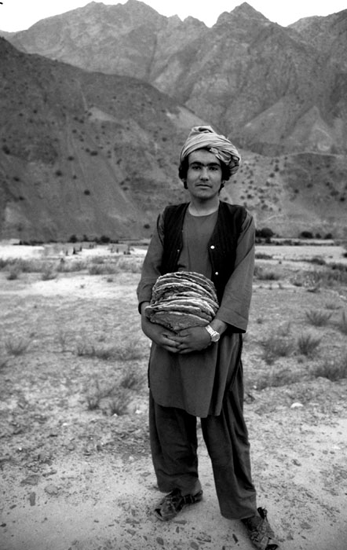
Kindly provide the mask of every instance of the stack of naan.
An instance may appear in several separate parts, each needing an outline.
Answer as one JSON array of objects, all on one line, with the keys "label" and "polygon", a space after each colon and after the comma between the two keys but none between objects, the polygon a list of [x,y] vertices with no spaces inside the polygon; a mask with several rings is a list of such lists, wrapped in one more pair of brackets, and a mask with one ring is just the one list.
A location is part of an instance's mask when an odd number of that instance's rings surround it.
[{"label": "stack of naan", "polygon": [[219,306],[215,288],[213,282],[201,274],[194,272],[183,272],[178,272],[168,273],[159,277],[153,287],[151,303],[145,308],[145,313],[150,321],[164,326],[174,331],[178,331],[182,329],[197,326],[205,326],[209,324],[215,316]]}]

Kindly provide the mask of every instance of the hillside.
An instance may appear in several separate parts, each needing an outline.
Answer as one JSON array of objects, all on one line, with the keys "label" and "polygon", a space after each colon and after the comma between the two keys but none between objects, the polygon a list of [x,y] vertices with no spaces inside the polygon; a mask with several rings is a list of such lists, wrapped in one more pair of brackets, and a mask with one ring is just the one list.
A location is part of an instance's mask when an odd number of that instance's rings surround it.
[{"label": "hillside", "polygon": [[197,117],[149,85],[132,78],[90,73],[40,57],[19,52],[3,39],[0,39],[0,53],[2,60],[0,75],[2,124],[0,130],[1,147],[0,156],[0,182],[1,204],[0,233],[2,238],[17,237],[28,239],[65,239],[74,234],[92,236],[108,235],[114,239],[149,233],[145,226],[152,224],[154,213],[163,206],[167,199],[178,200],[182,188],[176,175],[179,147],[191,126],[202,121]]}]

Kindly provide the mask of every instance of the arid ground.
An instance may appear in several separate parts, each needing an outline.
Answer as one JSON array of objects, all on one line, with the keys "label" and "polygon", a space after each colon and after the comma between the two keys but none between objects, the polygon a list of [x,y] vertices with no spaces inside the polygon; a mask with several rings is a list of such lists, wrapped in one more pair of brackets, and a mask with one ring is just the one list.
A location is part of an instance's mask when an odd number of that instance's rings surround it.
[{"label": "arid ground", "polygon": [[[185,509],[172,523],[160,523],[151,513],[160,495],[155,486],[148,441],[146,369],[150,342],[141,333],[137,309],[136,292],[142,256],[108,248],[65,255],[22,247],[11,248],[12,256],[22,255],[21,263],[9,259],[8,248],[0,248],[1,268],[0,273],[0,446],[1,486],[0,550],[252,550],[241,522],[226,520],[219,512],[209,460],[200,432],[200,468],[205,497],[201,503]],[[257,247],[257,262],[251,318],[244,349],[245,391],[245,411],[252,447],[253,476],[257,488],[259,505],[267,508],[270,521],[285,550],[347,550],[347,275],[342,263],[343,254],[340,248],[278,247]]]}]

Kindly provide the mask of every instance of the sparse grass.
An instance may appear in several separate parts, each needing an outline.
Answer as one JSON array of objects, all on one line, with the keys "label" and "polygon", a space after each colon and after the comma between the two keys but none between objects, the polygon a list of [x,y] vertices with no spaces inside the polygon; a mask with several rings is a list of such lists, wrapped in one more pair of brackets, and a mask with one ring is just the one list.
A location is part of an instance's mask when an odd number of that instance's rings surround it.
[{"label": "sparse grass", "polygon": [[328,288],[335,287],[338,285],[347,285],[347,266],[343,264],[327,264],[323,267],[319,267],[315,270],[311,270],[298,273],[290,280],[296,286],[307,286],[319,288],[321,287]]},{"label": "sparse grass", "polygon": [[136,273],[140,273],[142,268],[143,260],[142,256],[123,255],[125,256],[94,256],[87,260],[78,259],[74,260],[70,259],[61,258],[51,261],[48,265],[47,261],[39,258],[29,259],[15,259],[11,258],[4,260],[3,258],[0,263],[0,269],[7,270],[8,274],[7,279],[14,280],[22,273],[42,273],[43,280],[48,280],[53,277],[53,273],[69,273],[87,270],[92,275],[116,274],[121,272]]},{"label": "sparse grass", "polygon": [[95,380],[91,389],[90,388],[86,397],[88,410],[94,410],[99,408],[101,400],[106,398],[110,396],[115,389],[115,385],[109,386],[101,386],[98,380]]},{"label": "sparse grass", "polygon": [[19,356],[24,354],[28,349],[30,345],[31,341],[30,339],[18,338],[8,338],[5,342],[5,348],[8,354],[14,356]]},{"label": "sparse grass", "polygon": [[309,310],[311,311],[306,311],[306,317],[310,323],[314,326],[320,327],[322,326],[326,326],[332,315],[332,313],[325,312],[320,310]]},{"label": "sparse grass", "polygon": [[298,337],[297,344],[299,353],[308,357],[312,357],[315,353],[317,349],[321,342],[322,338],[320,337],[315,337],[309,333],[305,333]]},{"label": "sparse grass", "polygon": [[147,356],[148,350],[142,345],[132,342],[125,342],[115,348],[115,358],[121,361],[133,361],[142,359]]},{"label": "sparse grass", "polygon": [[97,358],[103,360],[107,360],[130,361],[142,359],[146,354],[146,350],[141,346],[132,342],[124,343],[118,346],[112,345],[100,345],[88,343],[80,341],[77,345],[76,352],[77,355],[91,358]]},{"label": "sparse grass", "polygon": [[261,259],[266,260],[270,260],[274,257],[273,256],[269,254],[264,252],[256,251],[255,254],[255,258],[261,260]]},{"label": "sparse grass", "polygon": [[76,350],[77,355],[82,357],[96,358],[104,360],[109,360],[114,358],[114,346],[100,346],[83,342],[78,342]]},{"label": "sparse grass", "polygon": [[274,270],[266,269],[256,265],[255,267],[254,274],[255,278],[259,280],[266,280],[275,281],[280,279],[280,274]]},{"label": "sparse grass", "polygon": [[284,386],[295,383],[300,379],[300,375],[297,373],[293,373],[285,369],[281,369],[277,370],[273,367],[269,372],[259,375],[253,385],[257,390],[262,390],[268,387],[279,387]]},{"label": "sparse grass", "polygon": [[262,357],[267,364],[271,364],[275,362],[279,357],[287,357],[291,355],[294,350],[294,343],[291,337],[285,336],[279,332],[275,332],[277,333],[272,334],[262,341],[261,343],[263,347],[263,353]]},{"label": "sparse grass", "polygon": [[63,259],[61,259],[56,267],[57,272],[63,273],[67,273],[78,272],[83,271],[87,269],[87,263],[81,260],[66,261]]},{"label": "sparse grass", "polygon": [[337,310],[341,308],[341,305],[335,302],[331,301],[332,302],[326,302],[325,304],[325,308],[329,310],[333,311]]},{"label": "sparse grass", "polygon": [[124,373],[122,380],[121,378],[120,386],[126,389],[130,389],[136,391],[138,391],[143,384],[146,377],[135,367],[132,367]]},{"label": "sparse grass", "polygon": [[342,333],[347,335],[347,318],[346,311],[343,311],[341,317],[342,318],[338,321],[337,326]]},{"label": "sparse grass", "polygon": [[8,363],[8,358],[0,358],[0,371],[1,371],[7,367]]},{"label": "sparse grass", "polygon": [[146,378],[144,374],[134,367],[130,369],[123,370],[121,379],[118,382],[111,385],[105,383],[101,385],[98,380],[94,380],[92,387],[88,390],[86,398],[88,411],[98,409],[102,410],[109,416],[115,415],[122,416],[129,412],[129,406],[133,398],[140,390],[143,385]]},{"label": "sparse grass", "polygon": [[67,351],[68,347],[69,336],[69,332],[64,330],[59,330],[57,337],[59,344],[60,344],[62,353],[64,353]]},{"label": "sparse grass", "polygon": [[306,260],[306,261],[313,264],[322,266],[326,265],[326,263],[325,259],[320,256],[316,256],[309,259]]},{"label": "sparse grass", "polygon": [[44,281],[52,280],[56,278],[57,277],[57,273],[53,266],[48,264],[46,264],[43,268],[41,275],[41,279]]},{"label": "sparse grass", "polygon": [[127,389],[123,389],[123,391],[119,391],[114,395],[112,397],[109,401],[107,409],[109,415],[113,416],[114,415],[118,416],[122,416],[128,413],[128,409],[132,398],[131,393]]},{"label": "sparse grass", "polygon": [[312,375],[317,378],[320,377],[326,378],[333,382],[343,379],[347,378],[347,354],[344,358],[340,359],[336,359],[326,360],[322,363],[320,365],[316,365],[311,371]]},{"label": "sparse grass", "polygon": [[7,280],[17,280],[19,277],[21,273],[21,269],[17,266],[12,266],[14,267],[11,267],[7,276]]},{"label": "sparse grass", "polygon": [[103,275],[108,274],[106,275],[119,273],[119,268],[117,264],[106,263],[106,264],[101,263],[99,264],[95,264],[91,265],[88,267],[88,271],[90,275]]}]

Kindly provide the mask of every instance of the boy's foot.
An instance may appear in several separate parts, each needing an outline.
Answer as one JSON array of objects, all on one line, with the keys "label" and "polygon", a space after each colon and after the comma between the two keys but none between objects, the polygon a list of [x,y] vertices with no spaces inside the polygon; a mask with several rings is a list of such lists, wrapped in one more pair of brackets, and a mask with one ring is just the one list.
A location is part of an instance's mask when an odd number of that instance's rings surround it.
[{"label": "boy's foot", "polygon": [[161,500],[157,506],[154,511],[156,517],[162,521],[168,521],[176,517],[179,512],[187,505],[196,503],[202,500],[203,491],[201,490],[194,495],[182,495],[180,489],[175,489],[167,495]]},{"label": "boy's foot", "polygon": [[255,547],[259,550],[276,550],[280,548],[279,542],[275,538],[274,532],[273,532],[267,519],[267,511],[263,508],[258,508],[258,515],[242,520],[242,522],[246,527],[251,541]]}]

